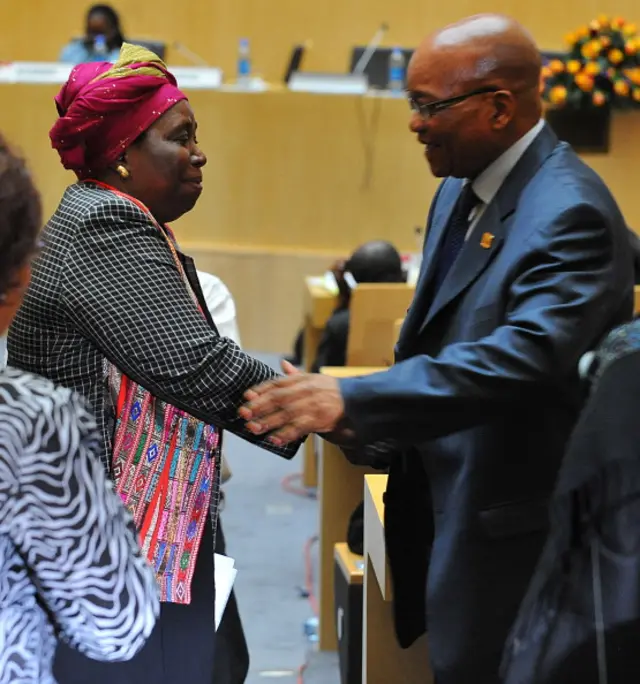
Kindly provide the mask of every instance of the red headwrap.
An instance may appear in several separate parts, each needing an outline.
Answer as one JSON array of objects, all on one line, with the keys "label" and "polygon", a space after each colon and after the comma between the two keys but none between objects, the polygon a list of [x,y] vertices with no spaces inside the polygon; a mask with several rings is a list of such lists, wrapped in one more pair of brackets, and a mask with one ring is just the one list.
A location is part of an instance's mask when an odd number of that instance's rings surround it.
[{"label": "red headwrap", "polygon": [[59,153],[63,166],[74,171],[81,178],[87,178],[115,162],[131,143],[169,109],[187,96],[177,88],[175,79],[159,58],[144,48],[123,44],[119,61],[114,65],[108,62],[81,64],[73,69],[68,80],[55,99],[60,117],[50,131],[52,145]]}]

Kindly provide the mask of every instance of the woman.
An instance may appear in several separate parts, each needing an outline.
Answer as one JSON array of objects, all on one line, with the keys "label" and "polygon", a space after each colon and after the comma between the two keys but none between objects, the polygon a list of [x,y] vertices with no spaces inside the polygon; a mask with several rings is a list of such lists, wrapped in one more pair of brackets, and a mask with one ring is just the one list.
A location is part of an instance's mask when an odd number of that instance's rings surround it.
[{"label": "woman", "polygon": [[637,417],[640,403],[640,319],[612,331],[596,351],[584,356],[580,370],[591,384],[590,396],[570,442],[559,476],[551,509],[551,532],[505,651],[502,681],[506,684],[622,684],[639,681],[640,674],[640,424]]},{"label": "woman", "polygon": [[59,651],[55,672],[61,683],[133,684],[138,682],[212,684],[214,621],[213,550],[218,506],[221,429],[226,428],[285,457],[292,457],[298,447],[278,448],[248,432],[236,413],[246,389],[275,375],[271,369],[243,353],[232,341],[219,336],[204,302],[192,260],[181,253],[167,224],[192,209],[200,195],[206,158],[196,142],[196,121],[189,103],[162,62],[146,49],[124,44],[118,63],[77,65],[56,99],[59,116],[49,135],[65,167],[74,171],[79,181],[68,188],[44,232],[45,248],[34,264],[32,283],[8,336],[9,363],[41,373],[82,393],[95,408],[106,446],[103,459],[126,506],[132,511],[144,550],[156,572],[162,602],[159,623],[146,648],[128,664],[103,665],[80,659],[72,650]]},{"label": "woman", "polygon": [[[50,381],[9,367],[0,372],[0,684],[53,684],[52,665],[57,635],[95,660],[127,660],[140,649],[153,628],[159,605],[153,573],[140,554],[133,524],[107,479],[96,453],[99,441],[95,421],[82,400],[71,391],[54,386]],[[40,201],[24,165],[0,137],[0,333],[4,334],[19,305],[30,278],[30,263],[40,227]]]},{"label": "woman", "polygon": [[64,47],[60,54],[59,61],[72,64],[109,60],[116,60],[124,40],[118,14],[110,5],[98,4],[89,8],[86,18],[85,38],[72,41]]}]

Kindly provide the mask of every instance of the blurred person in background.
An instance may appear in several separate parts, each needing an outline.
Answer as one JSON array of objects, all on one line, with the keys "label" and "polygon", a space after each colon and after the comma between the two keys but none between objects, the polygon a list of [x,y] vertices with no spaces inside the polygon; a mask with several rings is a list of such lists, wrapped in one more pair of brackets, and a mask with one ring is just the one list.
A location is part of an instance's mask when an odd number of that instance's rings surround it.
[{"label": "blurred person in background", "polygon": [[385,241],[377,240],[365,243],[356,250],[347,261],[339,264],[333,271],[338,287],[338,303],[326,324],[320,340],[315,361],[312,365],[312,372],[318,372],[323,366],[346,366],[346,360],[350,315],[349,309],[352,289],[355,285],[363,283],[397,283],[406,282],[406,274],[403,268],[400,254],[392,244]]},{"label": "blurred person in background", "polygon": [[60,684],[138,684],[143,680],[159,684],[211,684],[214,676],[214,540],[219,508],[220,453],[223,428],[289,459],[296,453],[299,444],[282,449],[252,435],[237,414],[244,391],[257,382],[277,377],[272,369],[242,352],[230,339],[221,337],[208,311],[192,259],[181,251],[168,224],[193,209],[201,193],[206,158],[197,142],[195,117],[186,97],[162,61],[149,50],[124,43],[117,64],[103,62],[76,66],[55,100],[59,116],[49,135],[64,167],[73,171],[78,181],[69,187],[44,231],[44,249],[34,262],[32,282],[8,335],[9,363],[42,374],[83,394],[95,409],[105,445],[100,456],[126,506],[132,511],[144,551],[155,570],[161,600],[160,619],[145,648],[128,663],[96,663],[60,645],[53,670]]},{"label": "blurred person in background", "polygon": [[[250,659],[248,648],[240,616],[235,593],[233,588],[216,635],[213,684],[243,684],[248,674]],[[236,314],[236,306],[230,291],[221,279],[212,274],[198,270],[197,274],[207,308],[221,336],[230,338],[240,347],[241,343]],[[223,533],[221,516],[218,522],[215,544],[215,553],[226,554],[226,541]],[[221,453],[221,486],[231,478],[232,473],[224,453]],[[226,498],[225,492],[221,489],[221,509]]]},{"label": "blurred person in background", "polygon": [[75,64],[106,61],[115,62],[118,57],[120,49],[125,39],[122,30],[118,13],[110,5],[102,4],[96,4],[89,8],[86,17],[85,34],[83,38],[73,40],[64,47],[59,58],[60,62]]},{"label": "blurred person in background", "polygon": [[[57,637],[92,659],[108,661],[128,660],[140,650],[153,629],[159,608],[158,593],[153,571],[141,554],[133,522],[104,471],[99,458],[100,439],[95,420],[80,396],[39,376],[9,367],[0,371],[0,684],[54,684],[52,669]],[[0,331],[3,335],[20,305],[30,279],[31,265],[41,224],[40,198],[24,165],[0,135]]]}]

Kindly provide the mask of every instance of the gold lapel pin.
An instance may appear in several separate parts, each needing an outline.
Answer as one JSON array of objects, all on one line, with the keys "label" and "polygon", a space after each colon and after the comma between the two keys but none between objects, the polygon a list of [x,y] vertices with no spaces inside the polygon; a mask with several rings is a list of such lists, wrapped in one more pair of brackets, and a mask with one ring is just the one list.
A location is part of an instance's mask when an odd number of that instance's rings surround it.
[{"label": "gold lapel pin", "polygon": [[495,236],[489,232],[485,232],[482,236],[480,242],[481,247],[485,249],[489,249],[492,245]]}]

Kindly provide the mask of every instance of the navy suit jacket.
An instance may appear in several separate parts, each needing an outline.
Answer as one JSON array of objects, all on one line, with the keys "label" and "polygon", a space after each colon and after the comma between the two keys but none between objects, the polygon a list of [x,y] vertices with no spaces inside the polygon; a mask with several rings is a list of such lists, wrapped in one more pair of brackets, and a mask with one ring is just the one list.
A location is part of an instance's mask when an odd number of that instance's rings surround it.
[{"label": "navy suit jacket", "polygon": [[602,180],[545,126],[524,154],[484,212],[434,299],[429,288],[445,228],[463,182],[447,178],[441,185],[430,209],[421,275],[396,348],[396,365],[383,373],[340,381],[347,415],[362,445],[387,440],[390,468],[385,504],[387,545],[394,587],[396,630],[400,644],[408,647],[428,626],[432,666],[440,683],[497,682],[500,654],[539,555],[548,527],[547,506],[567,441],[584,400],[577,369],[580,356],[595,345],[611,327],[631,318],[633,303],[633,272],[626,225],[616,204]]}]

